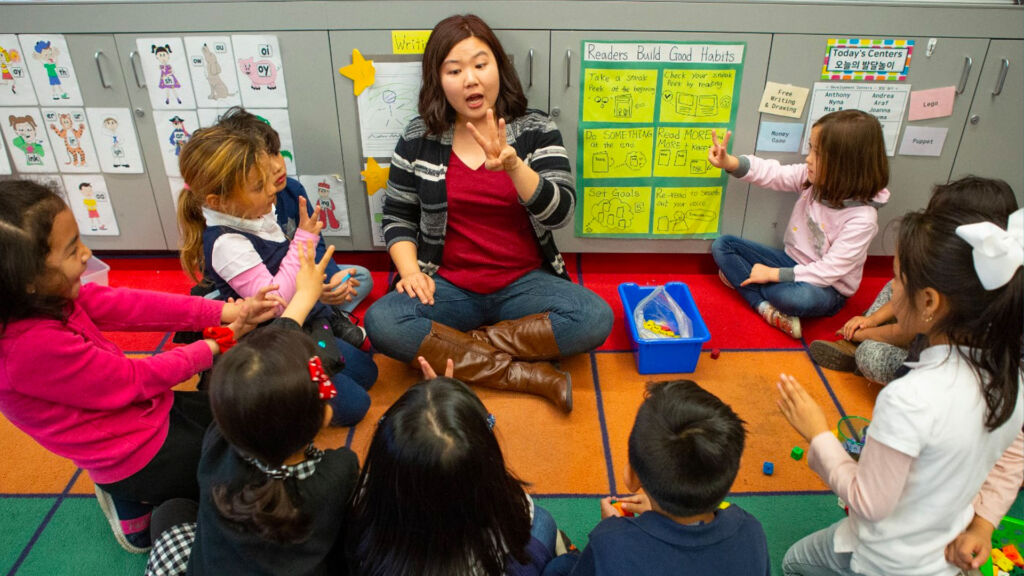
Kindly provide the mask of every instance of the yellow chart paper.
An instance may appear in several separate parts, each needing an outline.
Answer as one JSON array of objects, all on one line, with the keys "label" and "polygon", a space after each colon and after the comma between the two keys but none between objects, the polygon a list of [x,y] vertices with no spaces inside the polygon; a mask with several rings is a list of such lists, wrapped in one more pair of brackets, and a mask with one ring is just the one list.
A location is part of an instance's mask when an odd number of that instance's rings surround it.
[{"label": "yellow chart paper", "polygon": [[712,128],[686,128],[660,127],[657,131],[657,137],[654,155],[654,177],[701,178],[717,178],[721,176],[721,170],[708,163],[708,151],[712,143]]},{"label": "yellow chart paper", "polygon": [[584,122],[606,122],[653,123],[657,88],[657,70],[587,69],[584,86],[583,117]]},{"label": "yellow chart paper", "polygon": [[719,224],[722,191],[722,187],[657,187],[654,196],[654,218],[651,232],[656,235],[705,234],[717,232]]},{"label": "yellow chart paper", "polygon": [[649,177],[651,173],[651,156],[655,132],[653,127],[625,129],[597,129],[584,131],[583,150],[584,178],[626,178]]},{"label": "yellow chart paper", "polygon": [[685,70],[665,70],[663,76],[660,122],[675,123],[726,123],[730,121],[736,70]]},{"label": "yellow chart paper", "polygon": [[587,234],[645,234],[649,233],[650,211],[650,187],[586,187],[583,192],[583,207],[584,212],[583,227]]}]

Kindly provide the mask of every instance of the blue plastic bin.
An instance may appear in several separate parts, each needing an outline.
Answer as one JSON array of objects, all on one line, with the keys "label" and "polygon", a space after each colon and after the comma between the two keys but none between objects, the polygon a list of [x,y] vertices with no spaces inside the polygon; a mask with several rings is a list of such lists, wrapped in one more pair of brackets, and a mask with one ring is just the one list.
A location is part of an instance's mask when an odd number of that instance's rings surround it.
[{"label": "blue plastic bin", "polygon": [[686,284],[679,282],[670,282],[665,284],[666,290],[692,321],[692,337],[651,340],[640,340],[633,316],[636,306],[647,296],[655,290],[656,286],[639,286],[634,283],[621,283],[618,288],[629,329],[636,362],[639,374],[684,373],[692,373],[696,368],[703,344],[710,339],[710,334],[697,309],[696,304]]}]

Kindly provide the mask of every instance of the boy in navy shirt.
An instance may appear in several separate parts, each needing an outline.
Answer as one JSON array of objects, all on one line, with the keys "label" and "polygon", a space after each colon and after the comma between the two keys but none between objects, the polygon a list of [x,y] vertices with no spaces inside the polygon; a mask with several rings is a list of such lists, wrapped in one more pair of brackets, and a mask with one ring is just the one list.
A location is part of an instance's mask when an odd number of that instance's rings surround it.
[{"label": "boy in navy shirt", "polygon": [[[626,487],[638,495],[619,499],[617,508],[608,497],[601,501],[602,520],[589,535],[589,543],[570,574],[574,576],[631,574],[631,576],[704,574],[770,575],[770,568],[765,534],[759,521],[735,504],[719,509],[737,474],[745,440],[744,422],[721,400],[688,379],[650,384],[646,399],[639,409],[629,440],[629,465],[625,472]],[[638,514],[634,517],[624,517],[622,512]],[[569,564],[570,558],[555,560]]]}]

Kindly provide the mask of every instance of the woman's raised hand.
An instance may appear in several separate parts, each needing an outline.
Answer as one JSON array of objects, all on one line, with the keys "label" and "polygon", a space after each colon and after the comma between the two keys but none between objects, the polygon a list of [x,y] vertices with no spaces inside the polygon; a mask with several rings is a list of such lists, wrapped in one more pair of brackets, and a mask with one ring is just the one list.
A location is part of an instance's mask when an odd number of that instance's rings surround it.
[{"label": "woman's raised hand", "polygon": [[488,109],[485,127],[482,134],[472,123],[467,123],[467,128],[478,144],[485,151],[485,167],[491,171],[498,171],[513,172],[523,165],[522,160],[518,157],[514,148],[507,143],[506,134],[506,124],[504,119],[495,120],[493,109]]},{"label": "woman's raised hand", "polygon": [[731,131],[725,130],[723,141],[719,142],[716,130],[711,130],[712,144],[708,151],[708,159],[709,163],[718,168],[731,172],[740,166],[737,158],[728,153],[728,143],[731,137]]},{"label": "woman's raised hand", "polygon": [[308,214],[308,210],[307,206],[308,202],[305,197],[300,196],[298,200],[298,218],[299,216],[298,228],[315,235],[319,235],[323,225],[320,218],[320,204],[315,205],[312,215]]}]

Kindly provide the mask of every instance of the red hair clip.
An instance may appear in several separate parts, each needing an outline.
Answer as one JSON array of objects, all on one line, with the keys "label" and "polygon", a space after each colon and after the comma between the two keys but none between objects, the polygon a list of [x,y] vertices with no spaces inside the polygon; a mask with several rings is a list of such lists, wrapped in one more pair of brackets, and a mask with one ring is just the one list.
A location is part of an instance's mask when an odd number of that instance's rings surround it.
[{"label": "red hair clip", "polygon": [[319,385],[319,399],[324,400],[332,399],[337,396],[337,391],[333,383],[326,374],[323,368],[321,359],[315,356],[309,360],[308,365],[311,380]]},{"label": "red hair clip", "polygon": [[208,327],[203,330],[203,337],[207,339],[212,339],[218,344],[221,354],[223,354],[237,343],[235,339],[233,331],[230,327],[224,326],[217,326],[213,327]]}]

